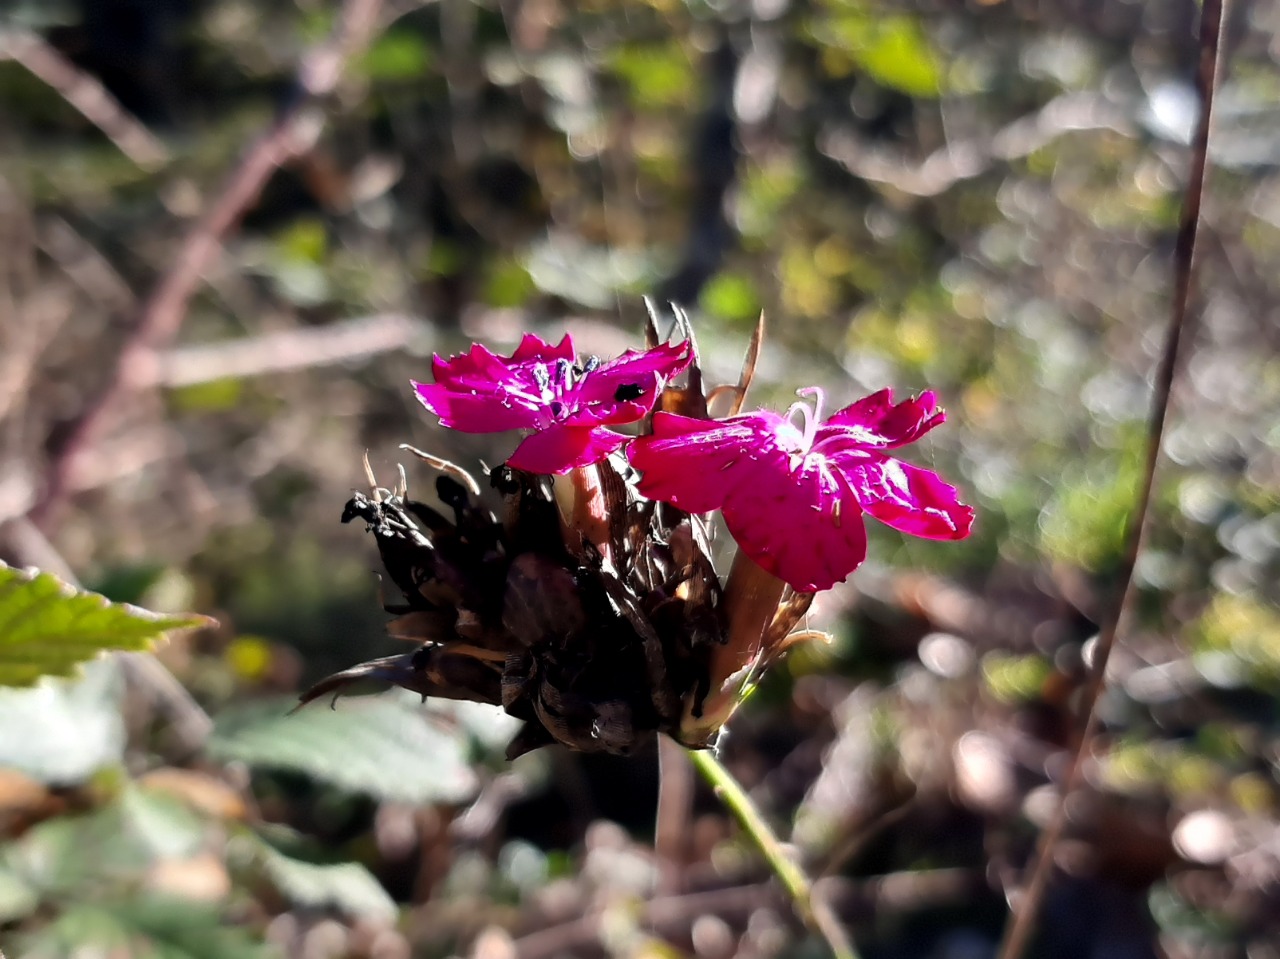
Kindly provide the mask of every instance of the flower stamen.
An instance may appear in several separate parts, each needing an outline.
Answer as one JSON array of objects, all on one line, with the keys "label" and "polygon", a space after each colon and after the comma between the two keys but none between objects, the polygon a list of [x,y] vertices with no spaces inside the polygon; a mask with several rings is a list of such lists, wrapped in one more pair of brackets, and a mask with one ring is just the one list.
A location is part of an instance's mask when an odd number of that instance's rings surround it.
[{"label": "flower stamen", "polygon": [[802,436],[801,452],[808,452],[811,448],[822,417],[825,394],[822,388],[814,386],[800,389],[796,391],[798,396],[805,397],[811,396],[815,399],[812,407],[802,400],[791,405],[784,417],[789,421],[798,412],[801,417],[800,429]]}]

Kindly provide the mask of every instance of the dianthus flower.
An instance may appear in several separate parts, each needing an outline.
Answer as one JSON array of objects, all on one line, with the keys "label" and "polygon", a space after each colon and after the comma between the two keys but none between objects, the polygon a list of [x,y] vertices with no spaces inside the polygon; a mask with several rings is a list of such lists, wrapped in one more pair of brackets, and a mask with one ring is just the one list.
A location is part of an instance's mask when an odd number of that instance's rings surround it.
[{"label": "dianthus flower", "polygon": [[433,357],[434,384],[413,383],[418,399],[448,427],[475,434],[527,428],[536,431],[522,441],[507,463],[513,468],[534,473],[563,473],[598,461],[621,446],[628,438],[606,427],[636,422],[648,414],[667,381],[687,367],[691,360],[690,343],[663,344],[647,351],[628,351],[616,359],[601,362],[594,356],[580,364],[569,334],[555,346],[527,333],[511,357],[498,356],[477,343],[468,352],[445,360]]},{"label": "dianthus flower", "polygon": [[[765,410],[715,421],[658,412],[654,417],[653,434],[634,440],[627,452],[633,465],[644,473],[638,487],[645,497],[670,503],[690,514],[720,509],[738,546],[758,565],[800,591],[822,590],[845,578],[866,558],[867,540],[861,514],[865,512],[901,532],[931,539],[961,539],[969,534],[974,510],[958,501],[957,492],[933,472],[898,461],[885,452],[916,440],[946,419],[931,391],[895,405],[887,388],[851,404],[821,423],[822,390],[813,387],[798,394],[816,396],[815,408],[799,401],[784,416]],[[801,426],[791,422],[799,412]]]}]

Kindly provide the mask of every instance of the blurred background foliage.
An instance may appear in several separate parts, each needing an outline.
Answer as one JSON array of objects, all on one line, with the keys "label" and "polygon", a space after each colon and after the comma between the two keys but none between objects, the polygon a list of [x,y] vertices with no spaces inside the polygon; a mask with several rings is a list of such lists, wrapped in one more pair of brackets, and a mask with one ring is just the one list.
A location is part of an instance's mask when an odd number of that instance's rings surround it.
[{"label": "blurred background foliage", "polygon": [[[1193,121],[1196,3],[1124,0],[455,0],[386,2],[373,35],[319,107],[313,142],[275,173],[226,239],[172,342],[161,342],[88,451],[66,452],[73,425],[102,392],[141,309],[244,150],[295,98],[294,71],[339,20],[330,0],[8,0],[0,19],[0,556],[11,563],[62,564],[115,599],[216,614],[223,626],[170,644],[160,658],[216,721],[202,748],[187,748],[162,708],[104,660],[81,681],[0,694],[0,946],[19,956],[794,956],[818,954],[711,796],[699,793],[661,856],[652,847],[658,771],[653,755],[624,761],[546,750],[505,766],[506,717],[385,696],[285,716],[293,693],[319,676],[396,647],[383,634],[372,542],[336,520],[368,452],[381,481],[391,480],[403,441],[465,464],[502,459],[506,440],[435,429],[407,389],[432,354],[571,329],[586,353],[615,354],[636,341],[643,293],[689,306],[712,381],[732,381],[759,311],[770,323],[755,402],[785,408],[795,388],[820,383],[834,404],[882,387],[938,390],[950,415],[921,453],[978,506],[976,533],[964,544],[921,544],[872,528],[871,560],[814,614],[837,642],[796,652],[734,721],[724,758],[817,876],[867,957],[989,956],[1073,739],[1072,710],[1100,613],[1112,602],[1171,283],[1170,261]],[[1114,660],[1087,796],[1073,809],[1036,956],[1274,956],[1280,933],[1280,612],[1280,330],[1279,13],[1272,3],[1236,3],[1228,26],[1193,309],[1202,319],[1179,387],[1139,580],[1141,599]],[[32,525],[51,463],[71,458],[66,497]],[[99,83],[121,108],[88,118],[72,104]]]}]

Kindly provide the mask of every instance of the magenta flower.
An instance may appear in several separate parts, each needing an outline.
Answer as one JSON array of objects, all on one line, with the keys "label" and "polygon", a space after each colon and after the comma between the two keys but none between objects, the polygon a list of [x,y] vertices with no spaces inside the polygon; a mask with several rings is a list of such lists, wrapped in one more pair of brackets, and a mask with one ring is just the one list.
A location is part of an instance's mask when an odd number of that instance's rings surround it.
[{"label": "magenta flower", "polygon": [[[686,512],[699,513],[720,509],[738,546],[760,566],[800,591],[822,590],[845,578],[866,558],[867,540],[861,514],[865,512],[901,532],[931,539],[961,539],[968,535],[974,515],[971,507],[959,503],[956,491],[933,472],[895,460],[884,451],[915,441],[946,419],[932,391],[894,405],[891,390],[883,390],[842,409],[820,425],[822,390],[812,388],[798,392],[816,396],[816,410],[804,402],[794,404],[784,417],[767,409],[718,421],[696,419],[660,412],[654,415],[653,434],[634,440],[627,453],[633,465],[644,472],[638,488],[646,497],[671,503]],[[799,411],[802,428],[790,420]]]},{"label": "magenta flower", "polygon": [[434,384],[412,383],[419,399],[447,427],[473,433],[498,432],[517,428],[537,431],[523,440],[508,461],[510,467],[534,473],[561,473],[599,461],[628,439],[606,427],[638,421],[650,412],[666,382],[690,364],[690,343],[664,344],[644,352],[630,351],[602,364],[595,356],[580,365],[569,334],[555,346],[527,333],[510,358],[499,356],[475,343],[469,352],[444,361],[438,355],[433,358]]}]

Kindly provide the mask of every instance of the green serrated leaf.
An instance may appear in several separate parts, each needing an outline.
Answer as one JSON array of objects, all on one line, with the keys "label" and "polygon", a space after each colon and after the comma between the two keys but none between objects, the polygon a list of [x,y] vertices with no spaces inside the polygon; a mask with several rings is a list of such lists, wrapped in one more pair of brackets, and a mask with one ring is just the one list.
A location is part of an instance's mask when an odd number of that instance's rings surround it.
[{"label": "green serrated leaf", "polygon": [[177,615],[159,614],[127,604],[114,604],[101,595],[75,589],[49,574],[34,570],[16,570],[0,562],[0,686],[30,686],[43,676],[71,676],[80,664],[107,650],[147,650],[168,630],[209,625],[213,620],[193,614]]},{"label": "green serrated leaf", "polygon": [[266,843],[261,841],[256,855],[268,879],[280,893],[296,905],[309,908],[334,909],[354,918],[361,918],[383,923],[392,923],[397,915],[397,907],[388,893],[369,871],[359,863],[318,864],[295,859],[285,855]]},{"label": "green serrated leaf", "polygon": [[393,695],[340,700],[333,709],[312,708],[289,714],[293,701],[254,702],[225,711],[218,717],[207,749],[212,758],[260,767],[300,772],[345,790],[409,803],[456,802],[467,798],[476,789],[476,777],[466,760],[462,733],[441,728],[418,704]]}]

